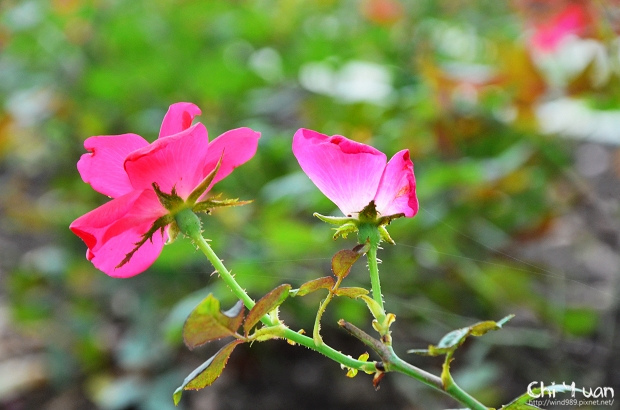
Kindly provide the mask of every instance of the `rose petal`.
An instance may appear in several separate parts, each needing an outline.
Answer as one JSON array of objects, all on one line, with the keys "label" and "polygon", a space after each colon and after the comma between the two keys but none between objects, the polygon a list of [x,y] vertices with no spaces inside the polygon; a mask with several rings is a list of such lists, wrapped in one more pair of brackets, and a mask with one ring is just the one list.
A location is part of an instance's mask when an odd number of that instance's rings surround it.
[{"label": "rose petal", "polygon": [[194,117],[201,114],[201,110],[194,104],[185,102],[179,102],[171,105],[163,119],[159,134],[159,138],[166,137],[188,129],[192,124]]},{"label": "rose petal", "polygon": [[219,136],[209,143],[207,156],[204,162],[205,165],[202,173],[204,178],[214,169],[223,153],[224,155],[220,167],[213,181],[206,192],[216,183],[220,181],[230,174],[235,168],[246,162],[254,156],[257,150],[258,140],[261,134],[249,128],[242,127],[228,131]]},{"label": "rose petal", "polygon": [[134,134],[123,134],[112,136],[94,136],[85,140],[84,147],[90,153],[83,154],[77,164],[78,170],[84,182],[89,183],[96,191],[113,198],[126,194],[133,189],[123,165],[127,156],[132,152],[149,145],[147,141],[138,135]]},{"label": "rose petal", "polygon": [[393,215],[402,213],[407,217],[413,217],[417,212],[419,207],[416,192],[416,186],[415,177],[413,171],[413,164],[410,158],[408,150],[402,150],[394,155],[387,165],[381,179],[375,198],[375,204],[378,212],[383,216]]},{"label": "rose petal", "polygon": [[134,249],[135,245],[150,228],[156,219],[166,214],[166,210],[160,204],[155,193],[151,189],[142,191],[134,191],[115,199],[99,207],[77,219],[70,225],[70,229],[88,245],[87,258],[99,269],[111,276],[124,278],[136,275],[144,271],[153,263],[160,253],[166,238],[159,233],[154,234],[151,241],[147,241],[136,251],[128,262],[120,268],[116,268],[125,257],[129,253]]},{"label": "rose petal", "polygon": [[171,193],[173,187],[176,187],[177,193],[185,199],[201,181],[203,176],[203,168],[209,145],[207,131],[200,122],[188,129],[165,138],[160,138],[145,148],[135,151],[128,156],[125,162],[125,169],[134,188],[138,190],[147,189],[152,189],[152,183],[157,183],[163,192]]},{"label": "rose petal", "polygon": [[370,146],[353,141],[339,135],[329,136],[307,129],[300,129],[295,134],[293,141],[293,152],[303,170],[324,195],[334,202],[345,215],[349,215],[361,211],[375,196],[386,162],[386,156],[381,152]]}]

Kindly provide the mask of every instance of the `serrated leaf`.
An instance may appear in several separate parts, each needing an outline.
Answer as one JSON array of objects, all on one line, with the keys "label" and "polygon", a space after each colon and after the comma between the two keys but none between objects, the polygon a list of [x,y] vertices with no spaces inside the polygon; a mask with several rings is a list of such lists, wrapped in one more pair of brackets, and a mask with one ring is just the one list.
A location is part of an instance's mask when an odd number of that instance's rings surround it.
[{"label": "serrated leaf", "polygon": [[210,293],[199,305],[195,307],[186,320],[183,329],[183,336],[185,344],[191,349],[210,341],[215,340],[234,335],[241,324],[243,320],[244,307],[240,300],[233,308],[225,312],[220,312],[220,302]]},{"label": "serrated leaf", "polygon": [[176,389],[173,395],[173,399],[175,406],[178,404],[181,398],[183,390],[198,390],[210,385],[220,376],[232,352],[237,345],[245,341],[237,339],[221,348],[218,352],[189,374],[184,380],[181,386]]},{"label": "serrated leaf", "polygon": [[345,287],[343,288],[338,288],[334,293],[335,295],[340,296],[346,296],[354,299],[362,295],[366,295],[370,292],[366,289],[358,287]]},{"label": "serrated leaf", "polygon": [[330,276],[331,277],[323,277],[316,279],[312,280],[301,285],[294,295],[295,296],[304,296],[317,290],[322,289],[331,289],[335,284],[334,278]]},{"label": "serrated leaf", "polygon": [[332,261],[332,270],[335,276],[339,278],[345,278],[349,274],[350,270],[353,265],[359,258],[361,254],[352,250],[345,249],[339,251],[333,256]]},{"label": "serrated leaf", "polygon": [[284,302],[284,301],[289,295],[291,288],[290,284],[282,284],[271,291],[261,298],[250,311],[247,316],[243,325],[246,337],[249,332],[260,320],[264,315],[270,312]]}]

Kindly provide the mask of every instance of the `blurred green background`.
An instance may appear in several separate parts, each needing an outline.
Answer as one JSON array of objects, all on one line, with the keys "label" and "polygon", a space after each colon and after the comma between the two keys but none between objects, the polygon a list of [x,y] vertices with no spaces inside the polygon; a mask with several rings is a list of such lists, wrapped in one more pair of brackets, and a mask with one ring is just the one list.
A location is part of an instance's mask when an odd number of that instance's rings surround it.
[{"label": "blurred green background", "polygon": [[[213,269],[185,238],[168,246],[150,271],[130,279],[110,279],[85,260],[85,245],[67,229],[71,221],[107,200],[81,181],[75,166],[87,137],[132,132],[154,141],[167,106],[177,101],[192,101],[204,111],[200,118],[213,137],[234,127],[247,126],[263,132],[257,156],[215,187],[226,196],[255,200],[251,205],[218,211],[205,219],[205,236],[255,299],[283,281],[294,286],[328,273],[331,256],[339,249],[353,247],[354,239],[332,241],[330,227],[312,217],[313,212],[337,215],[337,210],[302,173],[290,149],[293,134],[301,126],[371,144],[389,155],[408,147],[414,162],[421,208],[416,218],[396,220],[389,228],[396,246],[384,245],[380,267],[387,309],[398,316],[393,332],[396,351],[425,347],[453,329],[515,313],[517,317],[503,330],[466,343],[458,352],[453,367],[457,382],[489,406],[499,407],[524,392],[532,381],[575,383],[586,387],[609,386],[620,392],[619,228],[620,114],[619,6],[617,1],[374,0],[334,1],[1,0],[0,15],[0,407],[8,409],[173,409],[171,394],[189,372],[217,350],[216,343],[191,352],[182,345],[181,328],[186,314],[211,291],[228,307],[234,298],[211,273]],[[389,374],[375,392],[367,374],[348,379],[338,365],[308,350],[274,341],[236,349],[222,377],[211,388],[185,394],[179,409],[436,409],[456,406],[454,402],[399,374]],[[366,350],[334,324],[341,317],[371,331],[369,313],[362,303],[338,299],[323,317],[324,340],[355,357]],[[286,301],[281,313],[291,328],[311,330],[320,294]],[[368,286],[368,276],[361,261],[347,279],[349,286]],[[412,362],[439,374],[441,359],[411,357]],[[568,24],[570,33],[549,46],[536,39],[556,33]]]}]

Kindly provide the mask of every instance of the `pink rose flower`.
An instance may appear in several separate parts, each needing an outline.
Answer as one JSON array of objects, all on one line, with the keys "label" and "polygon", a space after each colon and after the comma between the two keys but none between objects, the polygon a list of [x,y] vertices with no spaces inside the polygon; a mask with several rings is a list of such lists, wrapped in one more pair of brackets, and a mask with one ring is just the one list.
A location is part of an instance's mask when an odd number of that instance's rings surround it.
[{"label": "pink rose flower", "polygon": [[345,216],[356,216],[373,200],[379,217],[396,216],[414,217],[418,210],[418,201],[416,195],[416,185],[412,162],[408,150],[402,150],[395,154],[388,163],[385,154],[370,146],[350,140],[340,135],[329,136],[307,129],[300,129],[295,134],[293,141],[293,151],[302,169],[325,196],[335,203]]},{"label": "pink rose flower", "polygon": [[[170,194],[182,203],[209,175],[213,178],[203,192],[199,192],[201,200],[213,185],[231,173],[233,169],[249,160],[255,154],[260,133],[247,128],[240,128],[228,131],[209,143],[206,127],[200,123],[192,124],[194,117],[202,112],[192,103],[178,103],[171,105],[163,120],[158,139],[150,144],[137,134],[126,134],[111,136],[97,136],[86,139],[84,146],[89,152],[81,157],[77,165],[81,178],[97,191],[112,198],[109,202],[78,218],[70,225],[70,229],[85,242],[88,248],[86,257],[99,269],[111,276],[124,278],[133,276],[146,270],[159,255],[168,236],[161,225],[161,234],[154,234],[153,225],[171,212],[161,202],[155,187],[162,193]],[[219,163],[219,168],[213,177],[213,172]]]}]

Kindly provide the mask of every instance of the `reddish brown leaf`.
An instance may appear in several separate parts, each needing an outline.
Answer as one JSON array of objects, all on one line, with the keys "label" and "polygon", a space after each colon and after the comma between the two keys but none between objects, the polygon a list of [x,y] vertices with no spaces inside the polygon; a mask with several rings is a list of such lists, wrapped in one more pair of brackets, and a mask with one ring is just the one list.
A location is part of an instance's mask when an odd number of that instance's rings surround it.
[{"label": "reddish brown leaf", "polygon": [[233,308],[225,312],[220,312],[220,302],[210,293],[190,314],[186,320],[183,329],[183,335],[185,344],[191,349],[201,345],[209,341],[215,340],[234,335],[241,324],[243,320],[244,307],[240,300]]},{"label": "reddish brown leaf", "polygon": [[335,284],[335,280],[331,277],[321,277],[305,283],[301,285],[297,292],[294,296],[303,296],[313,292],[320,289],[331,289]]},{"label": "reddish brown leaf", "polygon": [[357,287],[346,287],[342,288],[338,288],[334,293],[338,296],[346,296],[354,299],[362,295],[366,295],[370,292],[368,290],[363,288]]},{"label": "reddish brown leaf", "polygon": [[332,259],[332,270],[335,276],[339,278],[345,278],[349,273],[352,266],[360,257],[360,253],[350,250],[345,249],[337,252]]},{"label": "reddish brown leaf", "polygon": [[246,336],[247,336],[249,332],[260,320],[264,315],[270,312],[281,304],[289,295],[291,288],[290,284],[284,284],[277,287],[268,293],[256,303],[256,305],[251,309],[246,318],[243,326]]},{"label": "reddish brown leaf", "polygon": [[183,390],[198,390],[210,385],[219,377],[224,369],[231,354],[234,349],[238,344],[243,343],[243,340],[236,339],[222,348],[213,356],[189,374],[184,380],[183,384],[174,392],[173,397],[175,405],[177,405],[181,398]]}]

